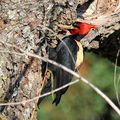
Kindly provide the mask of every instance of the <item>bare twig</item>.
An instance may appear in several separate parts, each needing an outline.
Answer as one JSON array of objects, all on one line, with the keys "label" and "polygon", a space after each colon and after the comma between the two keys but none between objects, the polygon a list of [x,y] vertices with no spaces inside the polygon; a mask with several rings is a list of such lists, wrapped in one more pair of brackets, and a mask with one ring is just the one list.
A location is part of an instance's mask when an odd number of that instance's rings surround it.
[{"label": "bare twig", "polygon": [[14,102],[4,103],[0,103],[0,106],[12,106],[17,105],[24,104],[38,100],[38,99],[46,96],[51,95],[51,94],[61,90],[62,89],[63,89],[76,83],[79,82],[79,79],[76,80],[71,82],[61,87],[54,90],[55,91],[48,92],[42,95],[40,95],[30,99],[24,100],[20,102]]},{"label": "bare twig", "polygon": [[120,48],[117,53],[115,65],[114,72],[114,85],[116,96],[119,106],[120,106],[120,100],[118,91],[119,85],[119,83],[120,81],[118,76],[118,81],[116,77],[117,77],[117,67],[118,57],[120,54]]},{"label": "bare twig", "polygon": [[118,107],[109,99],[111,98],[109,98],[99,89],[90,82],[84,78],[80,76],[80,75],[64,66],[55,62],[55,61],[50,60],[50,59],[39,56],[28,52],[26,52],[18,47],[14,45],[8,44],[10,43],[5,43],[2,41],[0,41],[1,42],[4,44],[5,44],[10,47],[12,47],[19,50],[21,52],[25,55],[30,56],[35,58],[40,59],[46,62],[48,62],[62,69],[71,74],[79,79],[80,80],[73,81],[75,82],[70,82],[70,83],[55,90],[51,92],[49,92],[43,95],[35,97],[32,99],[27,100],[25,101],[13,103],[1,103],[0,106],[5,105],[15,105],[22,104],[27,102],[31,102],[39,98],[39,97],[43,97],[49,95],[53,92],[59,91],[60,90],[66,87],[76,83],[77,82],[81,80],[83,82],[89,86],[95,91],[109,104],[116,112],[120,117],[120,111]]}]

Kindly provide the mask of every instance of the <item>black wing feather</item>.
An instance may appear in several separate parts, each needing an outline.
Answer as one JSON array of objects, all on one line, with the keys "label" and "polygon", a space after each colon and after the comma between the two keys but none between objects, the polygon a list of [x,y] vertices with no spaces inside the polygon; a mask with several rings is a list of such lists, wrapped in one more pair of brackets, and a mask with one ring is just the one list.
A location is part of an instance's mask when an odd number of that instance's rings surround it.
[{"label": "black wing feather", "polygon": [[[49,58],[50,58],[54,60],[60,64],[61,64],[74,71],[75,69],[75,63],[73,62],[76,62],[77,54],[78,49],[79,49],[76,42],[75,43],[75,39],[74,36],[68,36],[63,39],[63,42],[60,43],[57,48],[56,51],[55,51],[51,49],[50,48],[50,53]],[[58,88],[70,82],[71,82],[72,78],[72,75],[62,69],[55,66],[51,64],[48,65],[48,66],[51,71],[53,72],[54,78],[54,89]],[[58,105],[61,99],[61,96],[67,91],[68,87],[65,88],[55,93],[55,98],[53,102],[54,103],[57,105]],[[42,90],[41,93],[42,94],[46,93],[47,92],[51,91],[51,80],[49,80]],[[40,98],[38,102],[38,106],[40,103],[43,99],[44,98]],[[69,53],[68,49],[70,50],[71,54]],[[70,56],[72,55],[73,57]]]},{"label": "black wing feather", "polygon": [[[71,37],[67,37],[63,39],[63,42],[61,42],[57,49],[57,58],[56,62],[57,62],[63,65],[72,70],[75,70],[75,64],[77,56],[76,57],[77,53],[78,47],[75,41],[75,39],[74,41]],[[58,88],[70,82],[71,82],[72,78],[72,75],[60,68],[57,68],[56,71],[55,78],[56,76],[55,80],[56,78],[56,88]],[[58,103],[59,105],[60,100],[62,95],[67,91],[68,87],[65,88],[57,92],[56,93],[56,97],[53,102],[54,103],[57,105]],[[70,50],[71,53],[69,53]],[[64,45],[65,43],[66,45]],[[67,47],[65,46],[67,45]],[[68,50],[69,48],[69,51]]]}]

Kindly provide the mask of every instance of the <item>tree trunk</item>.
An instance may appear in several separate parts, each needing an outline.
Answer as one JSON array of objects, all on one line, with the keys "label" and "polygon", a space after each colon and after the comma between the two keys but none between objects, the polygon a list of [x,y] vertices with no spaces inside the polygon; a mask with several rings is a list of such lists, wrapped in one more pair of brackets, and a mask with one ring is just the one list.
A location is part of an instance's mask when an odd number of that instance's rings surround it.
[{"label": "tree trunk", "polygon": [[[52,47],[56,47],[59,40],[64,37],[64,32],[59,28],[59,24],[65,25],[77,20],[97,25],[98,29],[95,31],[91,31],[91,33],[81,40],[84,47],[89,52],[93,52],[102,56],[103,57],[107,58],[113,62],[115,62],[118,51],[120,51],[120,0],[89,0],[85,2],[87,0],[39,0],[41,1],[35,0],[30,1],[10,0],[1,0],[0,3],[0,56],[1,54],[0,61],[0,99],[1,103],[10,102],[16,102],[30,99],[40,94],[40,90],[42,81],[41,72],[41,61],[37,59],[25,55],[23,56],[14,54],[14,52],[19,52],[19,50],[14,47],[11,47],[10,44],[15,45],[27,52],[31,52],[39,55],[47,57],[47,46]],[[5,115],[9,120],[15,120],[13,119],[21,120],[25,119],[26,120],[30,118],[33,110],[36,106],[36,100],[31,102],[25,103],[17,105],[4,106],[0,106],[1,113]],[[118,65],[120,65],[120,55],[118,55]],[[34,117],[36,120],[36,114]]]}]

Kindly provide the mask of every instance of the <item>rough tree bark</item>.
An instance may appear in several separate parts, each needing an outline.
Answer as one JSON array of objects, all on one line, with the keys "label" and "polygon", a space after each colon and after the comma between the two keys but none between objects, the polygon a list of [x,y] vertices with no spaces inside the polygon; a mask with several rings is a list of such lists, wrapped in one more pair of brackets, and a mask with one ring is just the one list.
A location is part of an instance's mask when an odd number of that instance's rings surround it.
[{"label": "rough tree bark", "polygon": [[[19,51],[13,47],[8,46],[6,43],[9,43],[23,49],[23,50],[47,57],[46,48],[48,46],[52,47],[56,47],[57,43],[59,39],[63,38],[64,32],[57,26],[62,23],[63,25],[68,24],[76,20],[82,21],[95,24],[99,27],[97,31],[93,31],[87,36],[82,40],[82,45],[86,48],[88,52],[91,51],[102,56],[107,58],[113,62],[115,62],[117,53],[120,48],[120,1],[118,0],[66,0],[22,0],[24,1],[18,0],[1,0],[0,3],[0,64],[0,102],[15,102],[29,99],[34,97],[38,95],[39,93],[42,79],[41,74],[41,61],[27,56],[21,56],[13,54],[7,53],[7,51],[11,52]],[[5,115],[9,120],[15,120],[13,119],[21,120],[25,119],[26,120],[30,118],[32,111],[36,104],[36,101],[27,103],[21,105],[7,106],[0,106],[1,113]],[[120,65],[120,54],[118,57],[118,65]]]}]

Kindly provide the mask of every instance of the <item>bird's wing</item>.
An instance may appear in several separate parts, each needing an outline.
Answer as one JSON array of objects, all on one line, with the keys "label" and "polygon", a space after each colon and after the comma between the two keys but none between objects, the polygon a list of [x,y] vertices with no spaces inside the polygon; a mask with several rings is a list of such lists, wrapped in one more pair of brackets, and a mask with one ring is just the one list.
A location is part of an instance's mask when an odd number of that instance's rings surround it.
[{"label": "bird's wing", "polygon": [[[58,63],[63,65],[68,68],[72,70],[75,70],[75,66],[77,55],[76,57],[77,53],[78,47],[76,42],[70,38],[68,37],[66,38],[65,38],[63,42],[60,43],[57,49],[57,58],[56,62],[58,62]],[[70,82],[71,82],[72,78],[72,75],[60,68],[56,68],[55,79],[56,82],[54,83],[56,83],[55,88],[58,88]],[[57,92],[56,93],[56,97],[53,102],[54,103],[57,105],[60,101],[62,95],[67,91],[68,87],[65,88]]]}]

